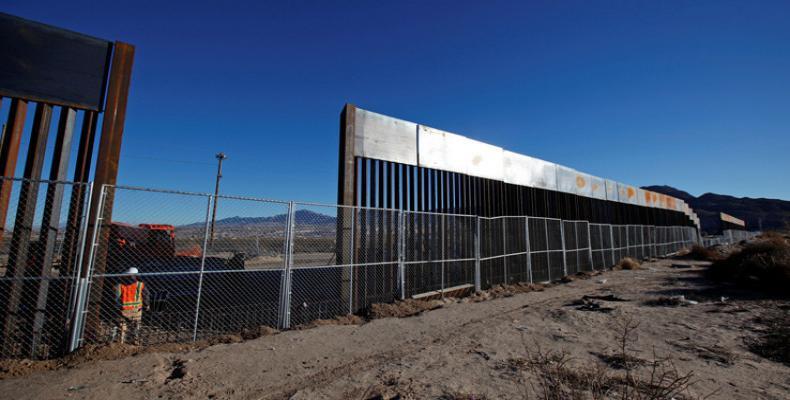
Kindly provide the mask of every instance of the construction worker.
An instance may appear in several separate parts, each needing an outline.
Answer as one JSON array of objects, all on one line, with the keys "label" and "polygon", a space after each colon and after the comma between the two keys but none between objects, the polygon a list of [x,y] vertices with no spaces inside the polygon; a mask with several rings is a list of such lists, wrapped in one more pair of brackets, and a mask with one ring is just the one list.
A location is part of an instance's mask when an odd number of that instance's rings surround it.
[{"label": "construction worker", "polygon": [[131,267],[126,272],[126,276],[122,277],[122,281],[116,285],[116,298],[120,313],[119,325],[120,329],[120,342],[123,343],[130,341],[137,344],[139,337],[139,332],[143,313],[143,309],[147,304],[145,286],[144,282],[140,281],[138,277],[139,272],[137,268]]}]

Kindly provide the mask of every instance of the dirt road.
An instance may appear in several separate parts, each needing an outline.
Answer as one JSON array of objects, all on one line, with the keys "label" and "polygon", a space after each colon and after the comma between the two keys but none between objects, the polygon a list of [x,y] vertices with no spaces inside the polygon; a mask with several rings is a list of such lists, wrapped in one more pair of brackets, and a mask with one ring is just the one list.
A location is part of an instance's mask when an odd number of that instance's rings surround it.
[{"label": "dirt road", "polygon": [[[790,399],[790,368],[751,353],[745,344],[760,332],[754,318],[787,306],[789,301],[765,299],[735,289],[711,287],[693,262],[662,260],[633,271],[615,271],[534,292],[480,302],[458,301],[414,317],[377,319],[363,325],[330,325],[306,330],[286,332],[241,343],[214,346],[185,353],[150,353],[113,361],[103,361],[0,381],[0,397],[9,399],[106,398],[142,399],[147,398],[354,399],[387,398],[535,398],[542,388],[533,371],[513,368],[513,361],[547,350],[568,352],[572,364],[585,369],[617,351],[618,324],[630,318],[639,323],[628,349],[636,358],[671,357],[679,372],[692,374],[688,395],[725,399]],[[681,294],[696,304],[673,306],[650,304],[651,299]],[[611,300],[594,300],[586,305],[578,302],[584,295],[607,297]]]}]

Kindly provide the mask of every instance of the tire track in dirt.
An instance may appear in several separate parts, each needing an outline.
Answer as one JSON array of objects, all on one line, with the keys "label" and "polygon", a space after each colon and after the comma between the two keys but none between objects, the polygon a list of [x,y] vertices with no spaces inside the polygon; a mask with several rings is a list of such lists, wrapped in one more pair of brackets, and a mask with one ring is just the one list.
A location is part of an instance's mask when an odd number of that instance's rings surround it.
[{"label": "tire track in dirt", "polygon": [[[367,356],[357,358],[327,370],[320,371],[302,378],[297,382],[274,388],[266,388],[267,394],[259,399],[269,399],[273,400],[288,399],[298,391],[314,389],[325,385],[339,378],[370,369],[385,362],[391,363],[395,360],[401,360],[422,350],[426,344],[443,345],[460,336],[469,336],[492,329],[489,323],[496,320],[507,320],[511,314],[521,311],[527,307],[546,306],[567,296],[569,291],[579,290],[583,288],[557,285],[546,289],[539,293],[555,292],[555,294],[543,299],[526,303],[522,302],[517,306],[478,318],[471,319],[457,325],[447,333],[429,337],[417,342],[406,342],[406,345],[399,348],[377,353]],[[607,286],[607,290],[616,290],[628,285],[628,282],[614,282]],[[520,293],[513,296],[522,296],[524,301],[529,301],[529,293]],[[588,284],[591,279],[573,281]],[[504,298],[496,298],[485,301],[487,302],[506,299]]]}]

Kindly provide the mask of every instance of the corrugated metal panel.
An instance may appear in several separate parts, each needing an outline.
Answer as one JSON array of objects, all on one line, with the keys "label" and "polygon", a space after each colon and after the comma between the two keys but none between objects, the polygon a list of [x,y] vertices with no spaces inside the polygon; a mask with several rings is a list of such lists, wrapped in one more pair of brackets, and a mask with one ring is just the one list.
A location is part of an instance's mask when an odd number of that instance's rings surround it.
[{"label": "corrugated metal panel", "polygon": [[612,201],[619,202],[619,198],[618,185],[616,181],[605,179],[606,193],[606,199]]},{"label": "corrugated metal panel", "polygon": [[594,198],[606,200],[607,196],[606,188],[604,179],[594,176],[590,176],[591,181],[590,185],[591,191],[591,196]]},{"label": "corrugated metal panel", "polygon": [[539,159],[504,150],[504,174],[505,182],[524,186],[541,188],[545,189],[556,190],[557,179],[556,174],[556,165],[552,163]]},{"label": "corrugated metal panel", "polygon": [[355,115],[355,156],[364,157],[413,165],[417,165],[417,124],[386,116],[361,109],[357,109]]},{"label": "corrugated metal panel", "polygon": [[557,164],[557,190],[562,192],[576,194],[577,192],[577,184],[576,179],[577,175],[577,171]]},{"label": "corrugated metal panel", "polygon": [[462,136],[421,125],[419,129],[418,146],[418,162],[420,166],[461,173],[474,176],[504,181],[504,152],[502,148],[477,141]]}]

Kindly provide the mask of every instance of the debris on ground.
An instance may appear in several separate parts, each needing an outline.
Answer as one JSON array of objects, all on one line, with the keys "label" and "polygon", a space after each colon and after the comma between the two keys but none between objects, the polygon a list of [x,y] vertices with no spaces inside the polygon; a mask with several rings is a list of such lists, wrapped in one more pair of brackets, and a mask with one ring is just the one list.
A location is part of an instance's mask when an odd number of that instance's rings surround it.
[{"label": "debris on ground", "polygon": [[610,293],[611,294],[603,295],[585,295],[584,294],[583,299],[590,299],[595,300],[612,301],[619,302],[630,301],[626,299]]},{"label": "debris on ground", "polygon": [[644,304],[648,306],[659,306],[672,307],[693,305],[697,305],[698,301],[686,299],[685,295],[676,295],[674,296],[663,296],[645,301]]},{"label": "debris on ground", "polygon": [[569,306],[574,306],[576,310],[585,311],[592,311],[597,312],[608,313],[614,310],[614,308],[602,306],[600,302],[590,299],[585,296],[566,305]]}]

